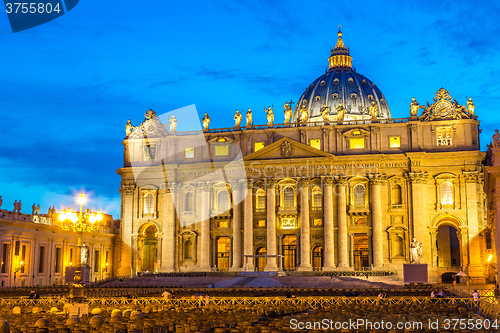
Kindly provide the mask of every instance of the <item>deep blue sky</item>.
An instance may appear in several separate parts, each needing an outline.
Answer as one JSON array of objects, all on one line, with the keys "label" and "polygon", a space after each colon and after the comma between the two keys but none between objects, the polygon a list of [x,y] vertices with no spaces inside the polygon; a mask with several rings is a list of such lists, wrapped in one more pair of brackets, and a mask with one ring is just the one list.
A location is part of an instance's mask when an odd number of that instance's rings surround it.
[{"label": "deep blue sky", "polygon": [[422,105],[443,85],[461,105],[471,95],[481,122],[483,151],[497,125],[500,96],[497,86],[500,75],[500,5],[495,1],[481,3],[470,1],[262,1],[190,2],[150,0],[146,1],[82,1],[66,15],[39,27],[12,34],[6,14],[0,20],[0,42],[2,46],[0,84],[0,118],[3,128],[0,132],[0,193],[3,197],[3,208],[11,210],[14,199],[22,199],[24,212],[30,213],[32,202],[40,203],[44,214],[50,204],[59,209],[67,205],[78,206],[73,202],[81,189],[89,192],[90,208],[100,208],[118,218],[120,177],[115,172],[122,165],[124,128],[127,118],[138,126],[151,106],[160,114],[195,103],[199,113],[209,112],[212,128],[232,126],[235,109],[253,108],[255,124],[265,123],[264,107],[275,105],[277,123],[281,120],[284,101],[298,100],[305,88],[326,70],[330,48],[336,44],[338,24],[343,26],[344,42],[350,48],[356,70],[374,81],[385,95],[394,118],[408,116],[410,99],[415,96]]}]

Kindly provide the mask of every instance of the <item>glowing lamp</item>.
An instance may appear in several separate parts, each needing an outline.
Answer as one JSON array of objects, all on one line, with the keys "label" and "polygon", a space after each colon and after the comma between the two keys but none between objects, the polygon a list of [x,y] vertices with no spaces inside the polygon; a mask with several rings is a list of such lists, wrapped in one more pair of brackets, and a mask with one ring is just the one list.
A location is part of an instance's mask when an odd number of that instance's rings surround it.
[{"label": "glowing lamp", "polygon": [[80,205],[83,205],[85,203],[86,199],[83,193],[83,191],[78,198],[77,200]]},{"label": "glowing lamp", "polygon": [[92,215],[89,217],[89,222],[91,223],[95,223],[96,221],[96,216]]},{"label": "glowing lamp", "polygon": [[491,254],[490,254],[487,260],[488,264],[492,259],[493,255]]}]

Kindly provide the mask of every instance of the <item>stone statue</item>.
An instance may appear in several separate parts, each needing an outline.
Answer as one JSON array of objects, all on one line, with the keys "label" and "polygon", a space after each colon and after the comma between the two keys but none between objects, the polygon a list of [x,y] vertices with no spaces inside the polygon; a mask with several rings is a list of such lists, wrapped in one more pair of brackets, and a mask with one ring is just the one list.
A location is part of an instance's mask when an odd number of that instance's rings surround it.
[{"label": "stone statue", "polygon": [[132,133],[133,127],[131,123],[131,122],[130,118],[128,121],[127,119],[126,130],[126,135],[128,136]]},{"label": "stone statue", "polygon": [[303,122],[307,122],[308,118],[308,113],[307,108],[305,104],[303,104],[301,109],[300,112],[300,122],[305,123]]},{"label": "stone statue", "polygon": [[500,136],[498,128],[496,131],[495,129],[495,133],[492,138],[493,140],[493,147],[498,148],[500,148]]},{"label": "stone statue", "polygon": [[253,122],[253,118],[251,109],[249,108],[246,114],[246,127],[252,126]]},{"label": "stone statue", "polygon": [[372,101],[369,110],[370,114],[373,120],[377,118],[378,111],[378,107],[374,101]]},{"label": "stone statue", "polygon": [[0,210],[1,208],[1,207],[3,203],[2,196],[0,196]]},{"label": "stone statue", "polygon": [[474,110],[475,106],[473,102],[471,97],[470,96],[467,102],[467,107],[469,115],[474,116]]},{"label": "stone statue", "polygon": [[18,204],[17,200],[16,199],[13,205],[14,207],[13,211],[14,213],[17,212]]},{"label": "stone statue", "polygon": [[15,200],[14,205],[14,211],[12,212],[16,213],[16,212],[20,213],[22,208],[22,204],[20,199],[18,203],[17,200]]},{"label": "stone statue", "polygon": [[85,244],[87,243],[83,243],[83,244],[81,248],[81,265],[88,265],[88,263],[89,247]]},{"label": "stone statue", "polygon": [[410,109],[411,117],[416,117],[418,116],[419,104],[416,100],[414,96],[410,105]]},{"label": "stone statue", "polygon": [[39,215],[40,213],[40,205],[38,204],[36,208],[36,215]]},{"label": "stone statue", "polygon": [[265,109],[267,116],[267,124],[269,127],[273,126],[274,118],[274,114],[273,110],[270,106],[266,109]]},{"label": "stone statue", "polygon": [[208,130],[209,128],[210,120],[210,116],[209,118],[208,113],[205,113],[205,115],[202,120],[203,128],[204,130]]},{"label": "stone statue", "polygon": [[168,117],[168,119],[170,123],[169,123],[170,125],[169,132],[174,132],[176,131],[177,121],[177,120],[173,114],[169,119]]},{"label": "stone statue", "polygon": [[327,123],[329,120],[329,114],[330,110],[326,105],[326,103],[324,103],[321,109],[321,115],[322,117],[324,122]]},{"label": "stone statue", "polygon": [[32,206],[32,214],[30,215],[35,215],[36,213],[36,205],[35,202]]},{"label": "stone statue", "polygon": [[410,245],[410,263],[418,263],[420,262],[420,258],[422,255],[422,243],[418,242],[416,238],[413,238],[413,240]]},{"label": "stone statue", "polygon": [[238,111],[240,110],[236,110],[235,116],[234,117],[235,123],[235,127],[238,128],[239,128],[242,120],[242,116],[240,112]]},{"label": "stone statue", "polygon": [[146,122],[148,120],[154,119],[156,116],[156,112],[151,109],[150,109],[144,114]]},{"label": "stone statue", "polygon": [[341,102],[339,102],[339,106],[337,108],[336,106],[337,116],[337,121],[341,121],[340,122],[344,120],[345,112],[346,111],[344,107],[343,107]]},{"label": "stone statue", "polygon": [[284,105],[284,122],[285,124],[289,124],[293,113],[293,111],[291,107],[291,102],[286,102]]}]

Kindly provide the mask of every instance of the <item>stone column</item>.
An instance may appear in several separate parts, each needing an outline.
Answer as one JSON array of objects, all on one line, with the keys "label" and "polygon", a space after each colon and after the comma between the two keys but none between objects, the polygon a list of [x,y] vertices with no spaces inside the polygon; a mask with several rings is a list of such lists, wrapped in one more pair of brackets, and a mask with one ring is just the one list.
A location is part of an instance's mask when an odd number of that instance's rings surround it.
[{"label": "stone column", "polygon": [[241,267],[242,263],[242,255],[241,250],[242,246],[241,241],[241,231],[242,205],[243,193],[246,188],[246,179],[237,183],[233,184],[233,221],[232,230],[233,234],[232,239],[232,264],[231,271],[239,271]]},{"label": "stone column", "polygon": [[122,219],[120,231],[121,237],[121,253],[117,272],[119,276],[131,276],[132,270],[132,240],[133,226],[134,199],[135,185],[122,185],[121,192],[121,213]]},{"label": "stone column", "polygon": [[[278,181],[274,179],[265,179],[266,190],[267,198],[267,208],[266,206],[267,214],[267,255],[277,255],[276,238],[276,218],[275,195],[275,187]],[[277,271],[278,268],[276,258],[268,258],[267,262],[266,271]]]},{"label": "stone column", "polygon": [[177,242],[176,231],[176,212],[174,199],[176,188],[176,184],[173,183],[169,183],[168,187],[162,190],[163,200],[158,202],[164,202],[164,212],[163,237],[166,241],[159,242],[159,248],[162,249],[158,254],[162,264],[162,271],[167,272],[174,272],[177,265],[175,251],[175,246]]},{"label": "stone column", "polygon": [[300,228],[301,232],[301,249],[300,253],[301,257],[301,263],[299,268],[298,266],[299,271],[312,271],[311,258],[310,233],[309,191],[310,179],[301,179],[299,183],[300,189],[301,207],[300,205],[301,224]]},{"label": "stone column", "polygon": [[430,247],[431,255],[431,259],[432,257],[431,263],[431,267],[436,267],[437,265],[436,259],[437,255],[436,240],[437,242],[438,232],[438,228],[433,228],[429,230],[431,243],[431,249]]},{"label": "stone column", "polygon": [[347,181],[345,177],[336,176],[335,179],[336,180],[335,193],[337,197],[338,215],[338,236],[339,258],[339,268],[347,268],[349,264],[348,263],[348,251],[347,228],[347,216],[346,193],[346,189]]},{"label": "stone column", "polygon": [[[411,185],[411,209],[410,216],[411,220],[410,231],[410,244],[414,237],[425,246],[424,227],[425,223],[424,216],[425,207],[423,203],[424,199],[422,190],[423,186],[427,181],[427,172],[408,172],[405,176]],[[430,261],[430,256],[429,251],[425,251],[424,247],[423,252],[424,260],[420,261],[423,263]],[[425,258],[429,258],[429,260],[424,259]]]},{"label": "stone column", "polygon": [[[248,191],[243,203],[244,207],[244,249],[243,251],[244,255],[254,255],[253,242],[253,180],[247,180]],[[254,259],[250,258],[246,260],[247,263],[245,269],[250,271],[254,271]]]},{"label": "stone column", "polygon": [[211,271],[210,260],[210,197],[209,199],[210,183],[208,182],[198,182],[198,188],[201,192],[201,230],[200,263],[200,267],[199,267],[201,271]]},{"label": "stone column", "polygon": [[335,260],[334,237],[334,220],[333,209],[332,190],[333,178],[329,177],[325,177],[323,180],[323,189],[324,201],[323,205],[324,217],[324,264],[323,271],[331,271],[335,269]]},{"label": "stone column", "polygon": [[472,283],[486,283],[485,268],[484,260],[481,256],[479,234],[478,207],[478,202],[480,201],[477,194],[478,192],[478,172],[474,171],[466,172],[464,171],[466,199],[468,235],[469,261],[469,274]]},{"label": "stone column", "polygon": [[371,186],[371,205],[372,221],[373,243],[373,247],[372,251],[373,255],[373,264],[375,268],[379,268],[383,267],[384,261],[384,252],[383,254],[384,247],[382,215],[381,192],[381,184],[387,178],[383,175],[376,174],[374,175],[369,175]]},{"label": "stone column", "polygon": [[349,238],[349,247],[350,259],[350,263],[349,265],[354,268],[355,268],[354,253],[354,234],[352,233],[350,233],[348,234]]},{"label": "stone column", "polygon": [[370,268],[373,264],[373,241],[372,237],[373,233],[370,231],[367,232],[368,242],[368,248],[369,264]]}]

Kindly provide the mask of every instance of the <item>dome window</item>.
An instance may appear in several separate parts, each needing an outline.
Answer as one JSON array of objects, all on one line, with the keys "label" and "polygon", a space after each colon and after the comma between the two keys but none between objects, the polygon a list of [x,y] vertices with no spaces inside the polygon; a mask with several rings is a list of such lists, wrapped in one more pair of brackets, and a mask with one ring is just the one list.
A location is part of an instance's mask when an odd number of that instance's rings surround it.
[{"label": "dome window", "polygon": [[363,78],[362,83],[363,85],[367,85],[367,81],[364,79]]},{"label": "dome window", "polygon": [[351,95],[351,99],[354,105],[355,107],[356,105],[357,94],[356,93],[352,93]]},{"label": "dome window", "polygon": [[355,83],[354,82],[353,78],[352,77],[348,79],[348,83],[351,84]]},{"label": "dome window", "polygon": [[336,86],[337,85],[339,84],[339,79],[337,78],[335,78],[333,82]]},{"label": "dome window", "polygon": [[369,95],[367,96],[370,102],[373,101],[373,95]]},{"label": "dome window", "polygon": [[323,79],[320,83],[320,86],[324,86],[326,83]]},{"label": "dome window", "polygon": [[315,98],[316,101],[320,101],[321,99],[321,98],[318,94]]},{"label": "dome window", "polygon": [[332,96],[333,99],[335,100],[339,98],[339,94],[337,93],[333,93]]}]

